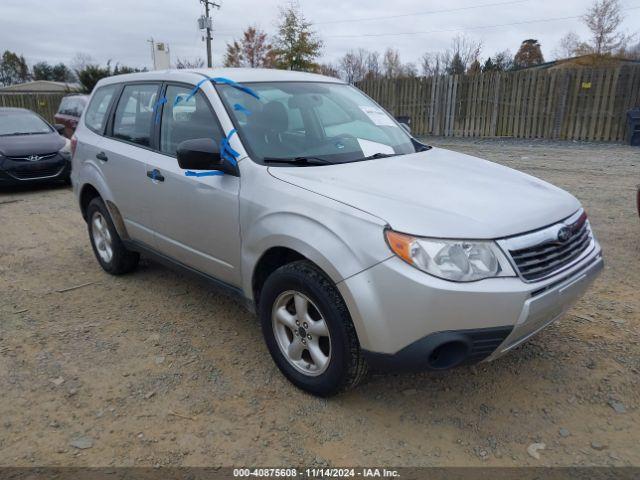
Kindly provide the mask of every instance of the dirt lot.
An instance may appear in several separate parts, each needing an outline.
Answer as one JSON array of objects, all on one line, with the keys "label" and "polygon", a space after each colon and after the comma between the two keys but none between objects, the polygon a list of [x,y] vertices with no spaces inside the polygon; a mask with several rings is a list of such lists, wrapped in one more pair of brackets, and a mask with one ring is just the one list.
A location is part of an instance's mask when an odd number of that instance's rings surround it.
[{"label": "dirt lot", "polygon": [[[606,254],[607,270],[570,315],[506,357],[495,362],[439,374],[375,375],[358,389],[331,400],[319,400],[295,390],[278,372],[265,349],[256,320],[234,301],[211,291],[207,286],[146,261],[136,273],[119,279],[103,274],[93,256],[84,225],[69,188],[59,187],[0,192],[0,465],[130,466],[135,465],[366,465],[399,466],[640,465],[640,222],[634,210],[634,185],[640,182],[640,149],[618,146],[539,142],[455,141],[436,139],[431,143],[487,158],[530,173],[568,189],[584,203]],[[545,443],[538,461],[526,452],[531,443]],[[58,293],[61,289],[91,283],[79,289]]]}]

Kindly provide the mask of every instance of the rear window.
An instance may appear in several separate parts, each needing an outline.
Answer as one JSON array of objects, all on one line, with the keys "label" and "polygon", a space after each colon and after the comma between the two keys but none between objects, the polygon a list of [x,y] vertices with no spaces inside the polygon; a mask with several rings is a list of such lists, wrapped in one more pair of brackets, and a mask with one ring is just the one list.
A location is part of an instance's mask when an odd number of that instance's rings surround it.
[{"label": "rear window", "polygon": [[61,102],[58,112],[60,114],[76,117],[80,117],[84,108],[84,102],[81,98],[77,97],[65,97]]},{"label": "rear window", "polygon": [[98,89],[94,94],[87,109],[85,117],[85,123],[87,127],[96,132],[101,134],[104,130],[106,122],[106,118],[110,103],[118,87],[117,85],[108,85]]}]

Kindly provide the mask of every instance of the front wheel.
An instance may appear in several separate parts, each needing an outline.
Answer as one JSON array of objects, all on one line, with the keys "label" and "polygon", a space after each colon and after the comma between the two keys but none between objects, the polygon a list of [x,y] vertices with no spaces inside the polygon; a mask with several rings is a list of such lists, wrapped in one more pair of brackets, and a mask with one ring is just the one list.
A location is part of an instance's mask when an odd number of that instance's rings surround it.
[{"label": "front wheel", "polygon": [[352,321],[342,298],[333,284],[317,267],[306,261],[298,261],[279,268],[266,281],[260,297],[260,318],[264,337],[270,352],[276,364],[286,377],[296,386],[315,395],[329,396],[355,386],[365,375],[367,370]]}]

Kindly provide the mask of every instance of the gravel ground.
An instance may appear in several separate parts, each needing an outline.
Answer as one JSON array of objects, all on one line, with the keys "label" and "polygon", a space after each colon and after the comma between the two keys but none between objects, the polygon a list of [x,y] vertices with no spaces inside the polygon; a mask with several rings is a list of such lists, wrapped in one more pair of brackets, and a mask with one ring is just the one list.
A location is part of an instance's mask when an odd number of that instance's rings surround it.
[{"label": "gravel ground", "polygon": [[[103,274],[93,256],[83,222],[68,187],[0,191],[0,465],[117,466],[148,465],[196,466],[265,465],[415,466],[640,465],[640,293],[640,222],[634,210],[634,185],[640,182],[640,149],[615,145],[540,142],[451,140],[438,138],[432,144],[476,155],[531,173],[571,191],[584,203],[605,252],[607,269],[582,301],[566,317],[523,346],[495,362],[439,374],[374,375],[358,389],[330,400],[316,399],[296,390],[280,375],[265,349],[257,322],[241,306],[204,285],[147,261],[132,275],[116,278]],[[545,444],[537,459],[526,450],[535,443]],[[57,291],[86,284],[80,289]]]}]

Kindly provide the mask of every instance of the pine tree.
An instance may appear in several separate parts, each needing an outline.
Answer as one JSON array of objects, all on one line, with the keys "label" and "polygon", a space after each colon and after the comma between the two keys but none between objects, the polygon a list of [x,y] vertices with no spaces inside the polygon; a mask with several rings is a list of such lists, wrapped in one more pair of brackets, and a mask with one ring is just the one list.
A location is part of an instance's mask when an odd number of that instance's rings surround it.
[{"label": "pine tree", "polygon": [[311,28],[311,24],[306,20],[298,3],[293,2],[281,9],[281,16],[277,34],[275,39],[274,52],[277,68],[302,71],[313,71],[317,69],[317,60],[322,53],[323,43]]}]

